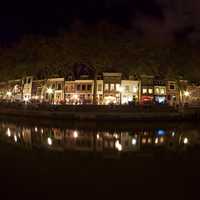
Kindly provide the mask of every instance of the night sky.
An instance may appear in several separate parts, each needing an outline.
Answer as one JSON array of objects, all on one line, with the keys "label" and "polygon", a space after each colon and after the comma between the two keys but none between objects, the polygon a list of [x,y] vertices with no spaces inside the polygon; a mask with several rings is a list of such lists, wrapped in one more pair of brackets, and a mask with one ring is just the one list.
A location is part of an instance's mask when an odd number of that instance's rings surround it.
[{"label": "night sky", "polygon": [[[199,0],[190,0],[190,5],[183,4],[181,3],[187,0],[69,0],[64,3],[54,2],[54,3],[42,1],[38,3],[30,0],[22,3],[18,2],[13,3],[10,2],[0,8],[0,25],[1,29],[0,34],[0,41],[12,42],[20,38],[25,34],[35,34],[52,35],[65,30],[77,19],[81,20],[87,24],[94,24],[102,20],[110,21],[111,23],[118,24],[128,29],[130,25],[134,23],[143,24],[145,28],[149,23],[153,24],[156,22],[155,30],[163,29],[165,33],[171,31],[183,23],[186,23],[185,28],[192,31],[194,27],[194,17],[197,21],[195,25],[198,24],[198,20],[200,17],[198,16]],[[163,27],[158,27],[162,24]],[[182,15],[184,15],[184,21],[182,16]],[[146,31],[148,32],[148,27]]]}]

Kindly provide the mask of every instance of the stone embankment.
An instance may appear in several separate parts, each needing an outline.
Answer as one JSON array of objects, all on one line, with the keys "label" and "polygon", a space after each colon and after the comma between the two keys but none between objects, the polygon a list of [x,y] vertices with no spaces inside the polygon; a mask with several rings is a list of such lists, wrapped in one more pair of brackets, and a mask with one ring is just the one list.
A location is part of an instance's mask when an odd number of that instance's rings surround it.
[{"label": "stone embankment", "polygon": [[53,105],[30,105],[5,103],[0,105],[0,116],[10,116],[32,118],[45,118],[59,120],[84,120],[113,121],[133,121],[131,120],[140,121],[155,121],[157,120],[162,121],[195,120],[200,120],[200,108],[193,108],[177,109],[167,106],[158,106],[154,105],[150,106],[151,105],[145,106],[131,106],[133,105],[127,106],[102,106],[86,105],[82,106],[78,105],[74,106],[62,105],[57,106]]}]

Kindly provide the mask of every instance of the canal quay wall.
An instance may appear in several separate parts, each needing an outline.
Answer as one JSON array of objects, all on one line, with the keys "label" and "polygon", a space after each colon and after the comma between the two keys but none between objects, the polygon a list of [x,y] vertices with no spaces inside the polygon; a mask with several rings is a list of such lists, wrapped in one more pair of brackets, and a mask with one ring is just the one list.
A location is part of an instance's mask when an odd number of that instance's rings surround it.
[{"label": "canal quay wall", "polygon": [[200,120],[200,108],[194,108],[176,109],[172,107],[164,106],[96,106],[92,105],[76,106],[71,106],[61,105],[57,106],[53,105],[25,105],[20,104],[16,105],[10,104],[0,105],[0,116],[12,116],[17,117],[36,118],[41,119],[43,118],[57,120],[78,120],[108,121],[167,121],[173,121],[192,120],[192,121],[196,120]]}]

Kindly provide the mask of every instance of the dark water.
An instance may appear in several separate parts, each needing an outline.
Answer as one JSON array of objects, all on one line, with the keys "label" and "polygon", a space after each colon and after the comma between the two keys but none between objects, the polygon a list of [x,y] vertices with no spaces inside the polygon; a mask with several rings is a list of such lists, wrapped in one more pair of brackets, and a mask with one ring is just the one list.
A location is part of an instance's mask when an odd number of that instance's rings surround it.
[{"label": "dark water", "polygon": [[0,141],[7,143],[33,149],[35,148],[40,149],[44,149],[49,151],[68,152],[83,152],[100,153],[106,157],[118,157],[122,154],[127,153],[133,154],[136,153],[153,153],[158,150],[162,149],[166,151],[187,151],[188,147],[200,145],[200,129],[194,125],[185,128],[183,125],[176,126],[175,124],[167,127],[160,126],[148,127],[148,125],[143,126],[140,124],[138,128],[136,127],[121,130],[121,128],[110,128],[101,130],[100,128],[95,128],[91,129],[87,128],[79,128],[53,127],[43,126],[35,124],[27,125],[11,122],[9,122],[5,121],[0,121]]},{"label": "dark water", "polygon": [[12,198],[17,196],[24,197],[35,195],[35,198],[40,199],[42,193],[45,199],[49,199],[54,194],[56,198],[63,196],[73,198],[78,195],[81,200],[83,196],[95,198],[101,196],[101,200],[109,195],[110,199],[117,197],[121,194],[121,198],[124,199],[126,195],[134,197],[158,197],[162,199],[176,197],[176,199],[183,199],[187,196],[189,199],[198,198],[198,188],[200,177],[200,129],[198,124],[184,123],[165,123],[159,124],[155,122],[149,123],[127,123],[117,124],[113,122],[109,122],[105,124],[100,123],[42,121],[37,119],[33,121],[25,119],[0,119],[0,178],[1,194],[11,195]]}]

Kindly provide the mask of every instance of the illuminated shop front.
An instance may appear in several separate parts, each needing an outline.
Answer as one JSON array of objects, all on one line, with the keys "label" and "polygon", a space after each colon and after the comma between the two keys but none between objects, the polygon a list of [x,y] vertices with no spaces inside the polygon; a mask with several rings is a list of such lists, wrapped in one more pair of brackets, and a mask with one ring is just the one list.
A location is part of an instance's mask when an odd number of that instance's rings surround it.
[{"label": "illuminated shop front", "polygon": [[80,105],[87,104],[91,104],[93,103],[93,99],[94,81],[92,80],[78,80],[74,81],[67,81],[65,84],[65,98],[66,104]]},{"label": "illuminated shop front", "polygon": [[153,103],[154,98],[153,93],[153,87],[151,86],[142,86],[141,95],[141,103],[145,104],[152,103]]},{"label": "illuminated shop front", "polygon": [[121,83],[121,104],[138,103],[139,101],[139,95],[140,81],[128,80],[122,80]]},{"label": "illuminated shop front", "polygon": [[154,76],[148,75],[141,75],[141,103],[144,104],[152,104],[154,99],[154,87],[153,82]]},{"label": "illuminated shop front", "polygon": [[107,104],[105,105],[112,104],[117,104],[117,105],[121,104],[122,89],[121,84],[121,78],[122,74],[120,73],[103,73],[103,84],[104,82],[103,91],[103,104]]},{"label": "illuminated shop front", "polygon": [[51,78],[53,79],[48,79],[47,82],[46,87],[45,94],[44,96],[46,101],[50,103],[57,104],[62,104],[64,101],[64,78]]},{"label": "illuminated shop front", "polygon": [[166,88],[166,86],[154,86],[154,90],[155,102],[159,104],[163,104],[167,103]]},{"label": "illuminated shop front", "polygon": [[177,106],[175,105],[179,104],[179,93],[178,86],[176,81],[168,81],[167,84],[167,103],[171,106]]}]

